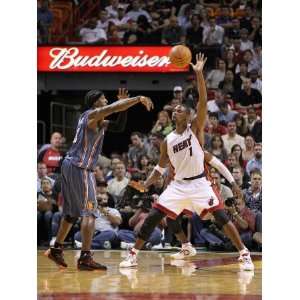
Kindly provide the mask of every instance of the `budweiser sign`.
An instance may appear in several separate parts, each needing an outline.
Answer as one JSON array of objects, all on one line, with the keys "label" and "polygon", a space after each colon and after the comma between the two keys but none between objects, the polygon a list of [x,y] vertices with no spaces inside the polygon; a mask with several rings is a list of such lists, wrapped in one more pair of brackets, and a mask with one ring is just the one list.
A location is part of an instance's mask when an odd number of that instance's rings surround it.
[{"label": "budweiser sign", "polygon": [[119,47],[109,46],[107,47],[103,46],[99,47],[93,46],[83,46],[77,47],[73,46],[69,47],[54,46],[52,47],[38,47],[38,71],[51,72],[188,72],[188,66],[185,68],[179,68],[171,64],[169,60],[168,54],[171,48],[168,46],[139,47],[123,46]]}]

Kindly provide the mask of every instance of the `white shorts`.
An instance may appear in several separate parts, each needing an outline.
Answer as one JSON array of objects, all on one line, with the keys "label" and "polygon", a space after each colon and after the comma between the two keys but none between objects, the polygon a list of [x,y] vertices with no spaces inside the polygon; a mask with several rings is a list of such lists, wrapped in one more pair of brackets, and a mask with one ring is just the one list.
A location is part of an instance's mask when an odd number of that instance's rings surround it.
[{"label": "white shorts", "polygon": [[194,213],[197,213],[200,217],[204,217],[208,213],[214,211],[214,210],[223,208],[223,202],[220,197],[218,192],[212,188],[211,184],[205,177],[193,180],[174,180],[170,183],[166,189],[160,196],[157,202],[153,206],[162,211],[170,218],[175,219],[182,213],[186,214],[190,216]]}]

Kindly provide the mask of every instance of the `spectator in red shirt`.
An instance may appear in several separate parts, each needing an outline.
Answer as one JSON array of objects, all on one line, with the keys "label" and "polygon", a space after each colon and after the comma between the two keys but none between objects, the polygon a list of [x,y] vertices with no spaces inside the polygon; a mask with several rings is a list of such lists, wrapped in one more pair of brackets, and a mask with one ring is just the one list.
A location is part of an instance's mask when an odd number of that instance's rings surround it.
[{"label": "spectator in red shirt", "polygon": [[49,176],[56,177],[56,174],[60,173],[60,164],[63,157],[60,148],[61,150],[62,141],[62,137],[61,133],[57,132],[55,132],[51,134],[50,145],[47,145],[43,146],[38,154],[38,162],[43,162],[45,163],[47,167],[47,171]]},{"label": "spectator in red shirt", "polygon": [[211,135],[217,134],[222,135],[227,134],[227,128],[219,123],[218,114],[217,112],[209,112],[208,126],[205,129],[205,131]]}]

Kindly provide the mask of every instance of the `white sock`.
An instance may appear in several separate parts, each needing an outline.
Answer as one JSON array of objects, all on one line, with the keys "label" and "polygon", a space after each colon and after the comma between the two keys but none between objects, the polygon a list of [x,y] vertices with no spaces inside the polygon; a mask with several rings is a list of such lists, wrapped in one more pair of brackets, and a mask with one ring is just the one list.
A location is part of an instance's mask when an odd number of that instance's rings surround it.
[{"label": "white sock", "polygon": [[140,250],[138,249],[132,248],[131,251],[135,253],[137,256]]},{"label": "white sock", "polygon": [[190,242],[186,242],[188,243],[183,243],[182,246],[182,248],[186,248],[190,246],[191,246]]},{"label": "white sock", "polygon": [[249,254],[249,250],[246,248],[245,248],[239,251],[239,253],[240,255]]}]

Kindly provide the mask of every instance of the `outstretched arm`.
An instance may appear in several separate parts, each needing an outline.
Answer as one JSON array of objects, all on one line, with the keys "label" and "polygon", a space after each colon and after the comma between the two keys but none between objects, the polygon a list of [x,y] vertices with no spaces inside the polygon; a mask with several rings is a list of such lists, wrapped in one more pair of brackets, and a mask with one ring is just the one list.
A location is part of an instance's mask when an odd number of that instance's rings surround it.
[{"label": "outstretched arm", "polygon": [[134,98],[123,99],[119,100],[112,104],[108,105],[107,106],[94,109],[89,115],[88,118],[89,118],[88,125],[89,128],[96,128],[97,125],[99,121],[101,122],[104,118],[112,114],[117,112],[124,111],[140,102],[146,107],[149,112],[153,107],[154,107],[152,102],[151,99],[143,96],[132,97]]},{"label": "outstretched arm", "polygon": [[[126,110],[119,113],[116,120],[112,121],[112,120],[103,121],[106,122],[105,126],[107,126],[107,131],[114,132],[123,132],[126,126],[127,120],[127,110]],[[118,100],[125,99],[129,98],[128,90],[124,88],[119,88],[119,92],[117,96],[118,98]]]},{"label": "outstretched arm", "polygon": [[200,53],[196,55],[196,63],[195,65],[191,64],[193,69],[194,70],[196,75],[199,98],[197,105],[197,112],[196,116],[192,122],[192,129],[194,133],[198,136],[199,141],[202,147],[204,144],[204,130],[207,112],[207,94],[205,80],[203,74],[203,69],[207,58],[205,58],[203,54]]},{"label": "outstretched arm", "polygon": [[167,143],[165,139],[161,144],[160,147],[160,156],[158,165],[156,166],[155,167],[150,175],[147,179],[144,184],[145,189],[146,189],[156,182],[164,172],[164,170],[166,167],[169,160],[169,158],[167,152]]}]

